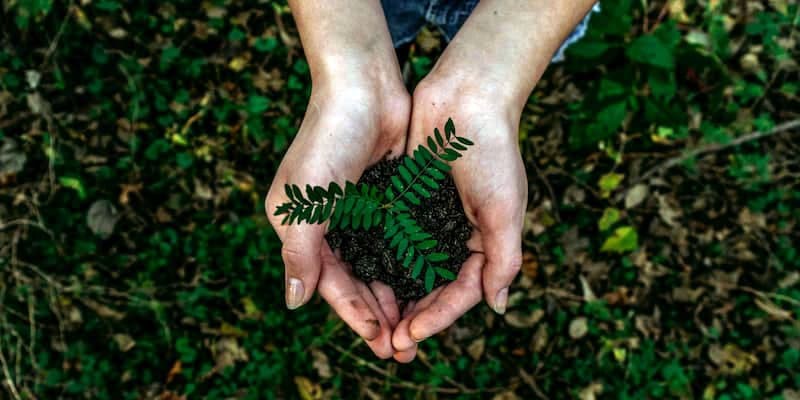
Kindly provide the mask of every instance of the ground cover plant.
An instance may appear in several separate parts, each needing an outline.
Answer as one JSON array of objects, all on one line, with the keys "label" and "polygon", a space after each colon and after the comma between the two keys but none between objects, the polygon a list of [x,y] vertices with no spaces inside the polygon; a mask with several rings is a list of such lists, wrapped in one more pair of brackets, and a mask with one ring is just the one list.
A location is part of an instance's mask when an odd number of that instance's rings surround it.
[{"label": "ground cover plant", "polygon": [[[319,298],[291,314],[283,308],[281,248],[266,219],[262,201],[276,167],[300,123],[310,92],[309,74],[288,8],[281,2],[226,0],[156,2],[107,0],[76,1],[13,0],[0,7],[0,365],[2,399],[72,399],[497,398],[598,398],[794,399],[800,388],[800,257],[800,186],[798,70],[798,5],[790,1],[607,1],[591,22],[587,37],[567,52],[566,62],[550,66],[527,103],[518,134],[530,183],[522,274],[511,287],[508,311],[502,317],[480,305],[445,332],[423,343],[413,365],[378,362]],[[423,30],[403,67],[412,85],[430,69],[444,43],[435,28]]]}]

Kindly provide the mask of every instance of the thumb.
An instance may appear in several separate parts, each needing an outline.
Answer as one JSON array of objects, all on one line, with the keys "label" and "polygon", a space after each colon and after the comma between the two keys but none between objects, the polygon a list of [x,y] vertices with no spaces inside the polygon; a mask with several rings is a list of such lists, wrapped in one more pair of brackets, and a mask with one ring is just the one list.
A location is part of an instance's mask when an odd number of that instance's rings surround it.
[{"label": "thumb", "polygon": [[324,225],[310,224],[302,224],[286,226],[281,239],[283,243],[281,252],[285,267],[286,306],[291,310],[298,308],[310,300],[316,288],[319,279],[321,268],[321,250],[324,238]]},{"label": "thumb", "polygon": [[507,306],[509,286],[520,270],[522,261],[521,248],[521,224],[508,224],[498,229],[485,232],[484,239],[484,250],[487,262],[482,275],[483,287],[485,298],[490,307],[499,314],[504,314]]}]

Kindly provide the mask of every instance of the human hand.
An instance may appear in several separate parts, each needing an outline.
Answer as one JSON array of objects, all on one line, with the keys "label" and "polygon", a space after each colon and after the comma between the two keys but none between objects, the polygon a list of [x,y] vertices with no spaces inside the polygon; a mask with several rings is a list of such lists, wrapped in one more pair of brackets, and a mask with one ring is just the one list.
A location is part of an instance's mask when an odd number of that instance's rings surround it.
[{"label": "human hand", "polygon": [[327,224],[303,224],[281,225],[282,217],[273,216],[276,207],[288,200],[284,192],[284,184],[297,184],[326,185],[330,182],[356,181],[367,167],[386,157],[397,157],[404,151],[411,99],[399,79],[388,82],[372,82],[368,79],[361,78],[350,81],[339,77],[330,81],[314,85],[306,114],[299,131],[278,169],[265,202],[267,214],[283,244],[282,255],[285,266],[286,304],[289,309],[295,309],[308,301],[316,289],[335,311],[368,345],[379,358],[392,357],[391,334],[399,319],[399,310],[392,290],[382,283],[374,282],[368,285],[354,277],[349,268],[331,249],[324,237]]},{"label": "human hand", "polygon": [[505,313],[508,296],[508,287],[521,267],[521,233],[527,198],[527,179],[518,146],[518,123],[522,108],[509,97],[507,102],[499,87],[496,92],[490,83],[461,79],[457,73],[444,73],[434,70],[417,88],[414,94],[408,149],[413,149],[422,144],[433,128],[443,126],[448,118],[453,118],[458,134],[467,137],[476,144],[461,158],[451,164],[453,177],[466,214],[473,227],[473,234],[467,244],[473,254],[465,262],[456,280],[435,290],[419,301],[408,305],[401,320],[393,332],[392,342],[396,352],[394,358],[401,362],[409,362],[415,358],[417,343],[445,329],[483,298],[499,314]]}]

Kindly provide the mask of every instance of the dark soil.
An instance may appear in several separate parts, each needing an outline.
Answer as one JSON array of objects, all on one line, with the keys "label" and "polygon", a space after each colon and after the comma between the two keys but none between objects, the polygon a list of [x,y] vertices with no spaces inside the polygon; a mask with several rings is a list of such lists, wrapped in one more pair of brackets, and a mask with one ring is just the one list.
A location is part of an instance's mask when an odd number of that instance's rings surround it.
[{"label": "dark soil", "polygon": [[[342,259],[351,265],[355,276],[367,283],[377,280],[386,283],[393,289],[398,301],[416,300],[426,294],[422,274],[416,279],[411,278],[411,268],[405,268],[395,257],[395,252],[383,238],[383,231],[381,227],[374,227],[368,230],[334,230],[328,233],[327,239],[332,248],[340,250]],[[457,274],[469,254],[466,242],[470,237],[471,228],[462,206],[452,178],[448,176],[441,184],[441,188],[432,192],[432,197],[424,200],[419,207],[408,204],[411,208],[410,213],[423,230],[431,234],[439,243],[431,252],[441,252],[449,255],[450,259],[437,265]],[[366,171],[358,182],[377,186],[382,192],[390,183],[390,177],[395,174],[400,163],[399,159],[380,162]],[[437,276],[435,288],[449,281]]]}]

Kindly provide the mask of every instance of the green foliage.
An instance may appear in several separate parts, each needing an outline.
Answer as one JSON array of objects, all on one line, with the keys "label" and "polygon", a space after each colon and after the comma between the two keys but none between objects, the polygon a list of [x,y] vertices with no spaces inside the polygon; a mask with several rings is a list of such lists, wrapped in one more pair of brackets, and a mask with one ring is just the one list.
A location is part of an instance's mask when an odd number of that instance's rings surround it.
[{"label": "green foliage", "polygon": [[451,280],[455,279],[454,273],[434,265],[449,260],[448,254],[429,251],[439,244],[431,235],[422,229],[409,213],[410,207],[419,206],[423,200],[430,198],[450,169],[449,165],[442,161],[452,162],[461,157],[462,153],[475,143],[457,134],[452,119],[448,119],[444,127],[444,135],[435,127],[433,136],[427,137],[427,146],[419,145],[410,156],[403,156],[396,175],[390,177],[390,184],[382,194],[376,186],[346,182],[344,190],[336,182],[330,182],[327,187],[306,185],[304,193],[296,184],[286,184],[284,190],[289,201],[278,206],[274,213],[275,217],[283,215],[282,224],[300,223],[304,222],[320,224],[329,221],[332,229],[368,229],[381,226],[390,248],[396,249],[396,259],[407,268],[412,268],[411,275],[415,279],[423,275],[426,291],[432,291],[436,275]]},{"label": "green foliage", "polygon": [[[268,399],[376,397],[402,398],[795,399],[800,385],[798,342],[800,221],[796,129],[731,145],[755,131],[764,132],[798,117],[798,6],[793,1],[603,1],[584,38],[568,49],[565,61],[549,66],[520,118],[520,147],[529,179],[521,277],[511,284],[508,312],[500,317],[481,304],[446,331],[420,343],[418,359],[411,366],[378,360],[320,298],[291,313],[283,305],[284,272],[279,241],[265,217],[263,197],[306,112],[312,82],[286,1],[177,0],[166,2],[11,0],[0,7],[0,256],[0,352],[5,360],[0,397],[15,399],[12,384],[22,399]],[[440,34],[438,46],[413,45],[403,70],[418,81],[432,68],[445,42]],[[636,232],[636,251],[600,251],[618,228]],[[631,48],[641,37],[670,52],[655,65]],[[642,180],[644,172],[701,148],[725,147],[695,155]],[[432,194],[440,181],[424,173],[417,182]],[[637,202],[626,202],[631,187],[645,188]],[[569,328],[576,319],[586,335],[573,339]],[[103,214],[92,213],[95,204],[112,205]]]}]

